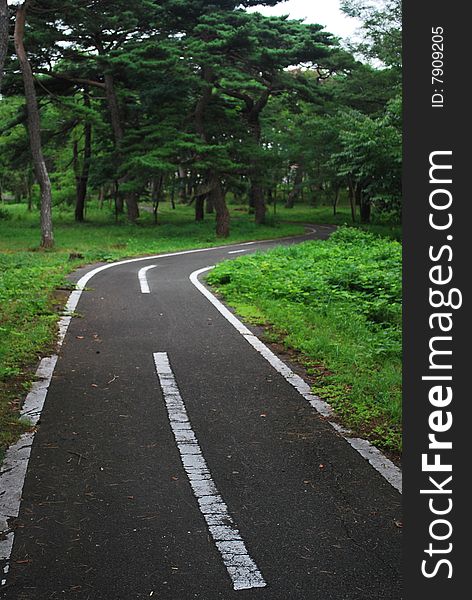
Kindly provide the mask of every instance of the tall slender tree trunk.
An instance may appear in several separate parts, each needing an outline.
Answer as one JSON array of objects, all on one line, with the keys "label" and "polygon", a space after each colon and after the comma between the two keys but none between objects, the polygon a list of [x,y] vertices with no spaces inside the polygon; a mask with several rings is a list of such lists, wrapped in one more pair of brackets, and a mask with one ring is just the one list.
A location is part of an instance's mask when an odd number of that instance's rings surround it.
[{"label": "tall slender tree trunk", "polygon": [[197,195],[195,198],[195,221],[198,222],[203,222],[204,220],[204,212],[205,196],[206,195],[202,194],[201,195]]},{"label": "tall slender tree trunk", "polygon": [[153,176],[151,184],[151,198],[153,206],[154,223],[157,225],[158,223],[158,214],[161,197],[162,190],[164,182],[164,177],[162,174],[158,176]]},{"label": "tall slender tree trunk", "polygon": [[286,201],[285,208],[293,208],[300,195],[303,185],[303,178],[304,174],[302,165],[299,162],[297,165],[293,165],[292,170],[296,172],[293,181],[293,188],[289,193]]},{"label": "tall slender tree trunk", "polygon": [[128,220],[135,224],[139,216],[138,195],[136,192],[126,193],[125,199],[127,208],[127,212]]},{"label": "tall slender tree trunk", "polygon": [[209,196],[216,212],[216,233],[218,237],[228,237],[230,232],[230,215],[226,204],[225,197],[226,193],[221,183],[220,179],[216,174],[210,181],[212,187]]},{"label": "tall slender tree trunk", "polygon": [[[220,237],[225,237],[229,236],[230,215],[226,205],[225,196],[225,191],[222,186],[220,174],[215,169],[209,169],[207,176],[210,189],[208,197],[215,210],[216,216],[216,234]],[[197,132],[205,143],[209,142],[205,124],[205,115],[207,107],[212,95],[212,90],[214,78],[212,69],[204,66],[202,69],[202,77],[206,84],[204,88],[195,110],[195,126]],[[204,207],[202,204],[202,215],[204,212]]]},{"label": "tall slender tree trunk", "polygon": [[[86,121],[84,128],[84,144],[82,168],[77,177],[76,199],[75,216],[75,220],[79,222],[84,222],[84,214],[86,197],[92,153],[92,127],[90,122]],[[90,109],[90,99],[87,88],[84,91],[84,106]]]},{"label": "tall slender tree trunk", "polygon": [[[116,92],[113,75],[110,73],[104,73],[105,88],[108,106],[118,160],[121,165],[123,159],[122,148],[124,133],[120,112],[118,98]],[[128,219],[134,223],[139,216],[138,195],[135,193],[127,193],[122,196],[117,210],[122,213],[123,201],[126,203]],[[127,179],[126,175],[120,178],[119,183],[124,183]]]},{"label": "tall slender tree trunk", "polygon": [[123,213],[124,210],[123,197],[119,189],[119,181],[115,180],[112,193],[114,202],[115,212],[115,221],[119,221],[118,220],[119,215]]},{"label": "tall slender tree trunk", "polygon": [[255,221],[257,224],[261,224],[265,223],[266,209],[264,194],[264,190],[262,185],[257,176],[252,179],[251,187],[250,196],[252,200],[255,217]]},{"label": "tall slender tree trunk", "polygon": [[175,210],[175,175],[173,175],[172,180],[170,197],[170,201],[172,209]]},{"label": "tall slender tree trunk", "polygon": [[99,190],[98,201],[98,205],[100,210],[102,210],[105,196],[105,191],[104,186],[100,186]]},{"label": "tall slender tree trunk", "polygon": [[333,215],[336,216],[337,212],[337,208],[340,196],[341,185],[336,185],[335,189],[335,193],[333,201]]},{"label": "tall slender tree trunk", "polygon": [[121,120],[118,100],[115,88],[113,75],[107,72],[104,76],[105,88],[112,129],[116,148],[120,153],[122,141],[124,136]]},{"label": "tall slender tree trunk", "polygon": [[179,165],[178,168],[178,190],[179,188],[178,195],[180,204],[188,204],[187,191],[187,187],[186,183],[187,175],[186,171],[183,166]]},{"label": "tall slender tree trunk", "polygon": [[0,94],[1,92],[2,82],[4,71],[4,65],[8,49],[9,25],[9,10],[7,0],[0,0]]},{"label": "tall slender tree trunk", "polygon": [[351,175],[350,174],[348,178],[349,194],[349,198],[351,210],[352,223],[356,222],[356,213],[355,196],[355,192],[354,183]]},{"label": "tall slender tree trunk", "polygon": [[362,224],[369,224],[371,217],[371,205],[370,198],[364,194],[361,190],[360,205],[360,219]]},{"label": "tall slender tree trunk", "polygon": [[357,182],[354,189],[355,205],[359,206],[360,218],[360,223],[369,223],[370,219],[370,203],[368,199],[366,199],[361,183]]},{"label": "tall slender tree trunk", "polygon": [[[250,178],[251,182],[250,197],[250,205],[254,212],[256,224],[265,224],[266,209],[264,193],[264,189],[262,181],[261,165],[256,161]],[[266,105],[270,96],[270,90],[265,90],[260,97],[257,102],[248,103],[246,114],[247,121],[257,146],[261,147],[262,131],[260,121],[260,115],[263,109]]]},{"label": "tall slender tree trunk", "polygon": [[41,227],[41,248],[51,248],[54,244],[52,221],[52,202],[51,185],[42,149],[40,118],[32,71],[24,46],[24,33],[26,18],[26,12],[31,1],[27,0],[17,8],[14,36],[15,47],[23,78],[27,111],[27,119],[30,144],[36,175],[40,188],[41,202],[40,217]]}]

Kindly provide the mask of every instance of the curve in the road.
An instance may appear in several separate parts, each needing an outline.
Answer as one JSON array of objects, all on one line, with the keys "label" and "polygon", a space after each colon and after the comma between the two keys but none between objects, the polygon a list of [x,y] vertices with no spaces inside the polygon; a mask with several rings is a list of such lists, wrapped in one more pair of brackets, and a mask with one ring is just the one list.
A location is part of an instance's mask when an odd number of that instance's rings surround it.
[{"label": "curve in the road", "polygon": [[[3,495],[0,488],[0,528],[4,529],[4,535],[0,541],[0,559],[5,561],[5,573],[2,583],[6,583],[6,575],[13,546],[14,532],[8,529],[8,518],[18,517],[23,484],[33,443],[34,432],[30,432],[21,438],[18,443],[9,449],[2,470],[0,484],[8,489]],[[329,420],[330,410],[328,406],[312,394],[308,385],[296,375],[278,358],[248,329],[197,280],[198,274],[207,269],[196,269],[190,277],[195,287],[209,299],[213,305],[246,339],[306,400]],[[59,324],[60,331],[59,346],[62,344],[81,296],[89,281],[100,272],[116,267],[127,264],[208,252],[224,249],[226,255],[231,252],[238,254],[241,250],[227,251],[232,246],[221,246],[216,248],[205,248],[125,260],[100,266],[88,272],[78,281],[76,290],[72,292],[66,306],[66,311]],[[29,416],[33,424],[38,423],[58,357],[54,356],[42,360],[36,374],[39,380],[33,387],[25,402],[23,414]],[[362,455],[366,458],[372,459],[372,453],[361,445],[362,440],[350,439],[346,432],[341,432],[344,438]],[[274,243],[273,241],[259,242],[251,242],[233,245],[239,248],[252,245],[262,246]],[[146,273],[150,269],[146,267],[139,272],[143,275],[138,279],[142,290],[144,281],[149,288]],[[372,477],[367,473],[363,473],[366,480]],[[217,256],[216,260],[224,259],[224,256]],[[396,487],[391,477],[389,483]],[[174,351],[179,352],[179,347],[175,346]],[[269,568],[266,563],[263,570]],[[113,293],[112,288],[109,288],[109,293]],[[274,242],[279,244],[281,239]],[[225,495],[229,492],[226,488]],[[371,464],[376,460],[370,460]],[[32,477],[28,476],[28,482]],[[335,595],[327,597],[339,597]],[[292,241],[299,241],[299,238]],[[348,458],[348,463],[352,460]]]}]

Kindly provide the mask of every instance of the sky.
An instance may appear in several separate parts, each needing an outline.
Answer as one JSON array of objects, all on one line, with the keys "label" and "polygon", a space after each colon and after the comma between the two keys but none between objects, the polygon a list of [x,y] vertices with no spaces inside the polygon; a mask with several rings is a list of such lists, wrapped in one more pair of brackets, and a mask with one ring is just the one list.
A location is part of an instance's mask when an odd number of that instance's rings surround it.
[{"label": "sky", "polygon": [[325,26],[327,31],[339,37],[345,38],[353,36],[360,24],[357,20],[345,16],[339,9],[339,0],[287,0],[273,7],[266,7],[262,6],[248,9],[253,12],[260,12],[265,15],[288,15],[292,18],[297,19],[301,19],[305,18],[307,23],[317,23]]},{"label": "sky", "polygon": [[[345,38],[354,36],[356,30],[360,26],[360,22],[355,19],[347,17],[340,11],[339,4],[339,0],[286,0],[273,7],[268,7],[260,6],[248,9],[251,12],[260,12],[265,15],[272,15],[279,16],[288,14],[292,19],[304,19],[309,23],[316,23],[325,26],[326,30],[338,37]],[[8,5],[13,5],[17,4],[22,0],[8,0]]]}]

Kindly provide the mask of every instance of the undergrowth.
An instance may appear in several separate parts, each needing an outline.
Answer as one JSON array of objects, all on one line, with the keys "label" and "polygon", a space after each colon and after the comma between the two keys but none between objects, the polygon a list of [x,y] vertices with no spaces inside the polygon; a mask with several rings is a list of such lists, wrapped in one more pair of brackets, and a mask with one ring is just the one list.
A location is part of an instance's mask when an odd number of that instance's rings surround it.
[{"label": "undergrowth", "polygon": [[397,242],[351,228],[339,228],[326,243],[317,241],[286,247],[221,263],[208,275],[208,279],[232,306],[256,322],[270,325],[272,339],[281,340],[287,347],[299,351],[310,375],[315,379],[314,392],[330,403],[341,420],[352,429],[368,438],[379,447],[399,454],[401,447],[401,245]]}]

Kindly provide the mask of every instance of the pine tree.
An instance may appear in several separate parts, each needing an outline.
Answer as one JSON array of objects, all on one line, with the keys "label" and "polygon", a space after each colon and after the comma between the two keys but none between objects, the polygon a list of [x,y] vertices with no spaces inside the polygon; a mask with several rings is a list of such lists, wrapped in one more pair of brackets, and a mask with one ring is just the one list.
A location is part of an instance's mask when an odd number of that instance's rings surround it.
[{"label": "pine tree", "polygon": [[8,49],[9,25],[9,10],[7,0],[0,0],[0,94],[1,92],[4,66],[7,53]]},{"label": "pine tree", "polygon": [[23,78],[27,111],[28,130],[31,150],[36,176],[40,186],[41,196],[41,248],[53,248],[54,242],[52,223],[52,208],[51,185],[42,149],[40,117],[32,71],[24,46],[24,35],[27,10],[31,0],[26,0],[17,8],[14,37],[15,47]]}]

